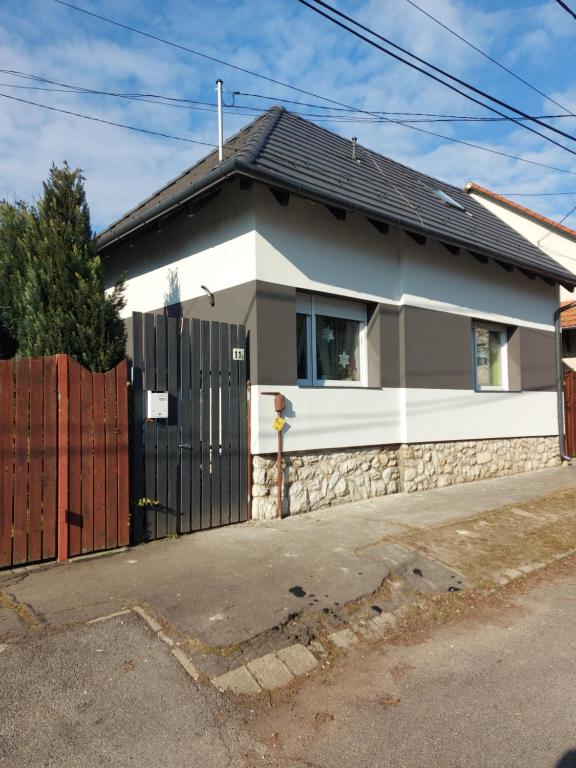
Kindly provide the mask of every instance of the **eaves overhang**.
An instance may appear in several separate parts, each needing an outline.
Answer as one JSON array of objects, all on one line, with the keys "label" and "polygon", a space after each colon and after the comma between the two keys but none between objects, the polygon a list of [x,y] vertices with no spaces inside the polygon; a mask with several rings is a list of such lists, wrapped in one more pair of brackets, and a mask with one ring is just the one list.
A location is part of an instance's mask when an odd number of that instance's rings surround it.
[{"label": "eaves overhang", "polygon": [[[511,254],[494,249],[489,249],[453,236],[446,232],[439,232],[429,227],[417,225],[413,220],[408,221],[393,215],[383,215],[381,210],[352,203],[349,199],[336,193],[329,194],[303,182],[288,181],[276,174],[268,172],[237,156],[226,160],[197,180],[191,182],[172,196],[165,197],[155,205],[148,207],[142,211],[135,210],[105,230],[97,236],[97,248],[100,253],[165,217],[171,215],[235,177],[243,177],[327,206],[335,206],[351,213],[355,213],[372,220],[399,227],[414,235],[430,238],[438,242],[466,250],[471,253],[524,270],[528,269],[523,260]],[[576,288],[576,277],[559,266],[558,270],[541,267],[529,269],[534,274],[564,286],[569,290]]]}]

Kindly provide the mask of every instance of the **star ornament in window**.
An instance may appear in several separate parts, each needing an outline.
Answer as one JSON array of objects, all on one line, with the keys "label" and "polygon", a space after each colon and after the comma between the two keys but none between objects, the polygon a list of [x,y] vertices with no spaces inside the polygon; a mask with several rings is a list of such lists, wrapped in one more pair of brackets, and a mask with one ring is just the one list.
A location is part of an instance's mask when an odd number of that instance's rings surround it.
[{"label": "star ornament in window", "polygon": [[334,333],[333,329],[327,326],[323,329],[322,336],[323,334],[323,339],[328,343],[334,340]]},{"label": "star ornament in window", "polygon": [[350,361],[350,357],[347,352],[343,351],[339,356],[339,365],[344,369],[348,367]]}]

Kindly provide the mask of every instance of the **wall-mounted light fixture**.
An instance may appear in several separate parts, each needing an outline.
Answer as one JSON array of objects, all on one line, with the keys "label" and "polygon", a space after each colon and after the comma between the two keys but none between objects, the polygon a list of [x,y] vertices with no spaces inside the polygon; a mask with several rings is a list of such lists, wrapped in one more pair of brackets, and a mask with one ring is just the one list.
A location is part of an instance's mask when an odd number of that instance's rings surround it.
[{"label": "wall-mounted light fixture", "polygon": [[201,289],[209,296],[210,301],[210,305],[213,307],[215,304],[215,299],[214,294],[204,285],[200,285]]}]

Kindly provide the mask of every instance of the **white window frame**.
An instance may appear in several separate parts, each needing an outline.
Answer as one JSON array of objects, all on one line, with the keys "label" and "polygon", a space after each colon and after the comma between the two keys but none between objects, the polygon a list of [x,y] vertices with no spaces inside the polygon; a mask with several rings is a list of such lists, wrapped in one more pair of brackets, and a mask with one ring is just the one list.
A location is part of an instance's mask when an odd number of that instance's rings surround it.
[{"label": "white window frame", "polygon": [[[472,326],[473,346],[473,356],[474,378],[475,388],[477,392],[503,391],[509,391],[508,360],[508,329],[504,326],[489,322],[475,321]],[[502,385],[483,385],[478,382],[477,361],[477,340],[476,333],[477,329],[483,329],[499,333],[501,338],[501,363]]]},{"label": "white window frame", "polygon": [[[307,357],[307,369],[310,377],[303,379],[298,379],[298,386],[319,387],[327,386],[340,387],[367,387],[367,343],[366,339],[367,317],[366,305],[359,302],[343,299],[299,293],[296,299],[296,313],[306,315]],[[335,318],[352,320],[360,322],[359,339],[359,381],[319,379],[317,373],[316,336],[316,315],[330,316]]]}]

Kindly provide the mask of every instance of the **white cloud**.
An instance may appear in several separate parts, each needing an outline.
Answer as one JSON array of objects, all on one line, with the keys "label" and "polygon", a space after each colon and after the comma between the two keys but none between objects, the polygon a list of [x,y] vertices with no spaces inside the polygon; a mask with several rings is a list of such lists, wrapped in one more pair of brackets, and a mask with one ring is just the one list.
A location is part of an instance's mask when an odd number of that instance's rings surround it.
[{"label": "white cloud", "polygon": [[[461,114],[487,114],[456,94],[365,45],[295,3],[217,0],[211,4],[173,0],[160,5],[149,0],[127,0],[120,5],[109,0],[91,5],[96,11],[255,71],[364,109]],[[0,66],[43,75],[52,79],[121,91],[155,92],[213,102],[215,77],[224,77],[228,100],[233,89],[304,101],[317,100],[115,28],[50,2],[22,0],[17,11],[0,7]],[[39,191],[52,161],[83,167],[95,225],[102,228],[194,162],[208,149],[144,135],[0,99],[0,195],[33,198]],[[569,177],[454,144],[441,144],[435,139],[400,126],[365,123],[337,123],[330,127],[404,163],[460,185],[471,178],[495,189],[576,189]],[[489,90],[538,111],[550,107],[402,0],[361,0],[341,7],[388,37]],[[559,52],[563,44],[569,50],[576,27],[567,33],[552,2],[520,16],[512,6],[489,10],[467,0],[417,0],[426,9],[491,54],[508,56],[525,73],[535,66],[534,80],[550,75],[551,61],[528,60],[530,47],[542,51],[553,42]],[[103,97],[16,90],[0,87],[0,92],[115,121],[214,143],[216,134],[215,114]],[[576,168],[574,157],[515,127],[477,126],[440,123],[421,127],[561,167]],[[534,205],[551,214],[563,212],[567,198],[535,200]],[[554,76],[555,91],[572,104],[576,99],[567,83]],[[226,134],[236,131],[248,118],[226,115]],[[237,103],[269,106],[268,102],[239,97]],[[25,83],[1,74],[0,82]]]}]

